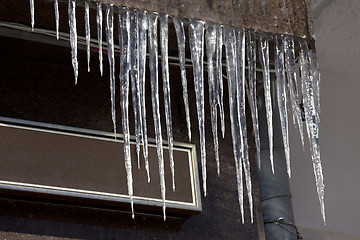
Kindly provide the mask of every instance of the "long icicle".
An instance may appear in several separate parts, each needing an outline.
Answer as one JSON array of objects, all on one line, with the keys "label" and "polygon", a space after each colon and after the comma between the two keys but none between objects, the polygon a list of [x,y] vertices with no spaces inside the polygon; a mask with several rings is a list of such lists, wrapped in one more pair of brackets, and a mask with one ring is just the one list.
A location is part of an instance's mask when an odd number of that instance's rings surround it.
[{"label": "long icicle", "polygon": [[285,73],[284,50],[284,45],[279,36],[276,36],[275,43],[275,63],[276,79],[277,99],[279,111],[283,141],[285,152],[286,161],[287,167],[287,172],[290,178],[291,177],[290,154],[289,140],[288,131],[288,125],[287,102],[287,95],[286,90]]},{"label": "long icicle", "polygon": [[226,60],[226,67],[228,87],[229,97],[230,120],[231,124],[231,131],[234,157],[237,183],[238,197],[242,219],[242,223],[244,223],[244,213],[243,190],[242,168],[241,159],[241,155],[240,151],[242,151],[241,146],[241,137],[240,126],[238,116],[237,94],[236,73],[236,39],[234,29],[230,27],[224,27],[225,42]]},{"label": "long icicle", "polygon": [[35,18],[34,15],[34,0],[29,0],[30,6],[31,22],[32,31],[34,31]]},{"label": "long icicle", "polygon": [[130,18],[130,35],[131,39],[130,43],[131,65],[131,87],[132,95],[133,107],[135,122],[135,127],[136,149],[137,155],[138,169],[140,169],[140,147],[142,135],[141,134],[141,115],[140,98],[140,94],[139,87],[140,89],[139,80],[138,69],[139,65],[138,56],[139,47],[138,24],[138,20],[137,9],[131,11]]},{"label": "long icicle", "polygon": [[130,137],[128,113],[129,99],[129,82],[130,60],[130,16],[129,9],[125,8],[121,8],[119,11],[119,44],[121,53],[120,56],[120,76],[119,74],[120,82],[120,100],[122,120],[122,126],[124,138],[124,145],[125,167],[127,175],[127,180],[128,194],[130,199],[132,212],[132,218],[134,218],[133,195],[133,186],[132,169],[130,143]]},{"label": "long icicle", "polygon": [[163,153],[162,138],[160,117],[159,100],[158,77],[158,45],[157,28],[157,24],[158,14],[152,12],[148,14],[149,26],[149,50],[150,54],[149,63],[150,67],[151,89],[151,93],[153,113],[155,131],[155,135],[157,148],[157,152],[159,164],[160,182],[161,192],[163,203],[163,208],[164,222],[166,219],[166,205],[165,201],[166,197],[165,178],[164,171],[164,164]]},{"label": "long icicle", "polygon": [[78,69],[77,50],[77,38],[76,19],[76,2],[72,0],[69,0],[68,11],[69,22],[70,34],[70,41],[72,52],[71,50],[72,58],[72,65],[74,70],[75,84],[76,85],[77,84],[78,74]]},{"label": "long icicle", "polygon": [[310,58],[311,62],[312,70],[314,85],[314,97],[316,113],[317,120],[320,124],[320,83],[321,77],[319,69],[318,61],[317,60],[316,51],[315,47],[313,47],[310,52]]},{"label": "long icicle", "polygon": [[170,165],[172,177],[172,188],[175,192],[175,174],[174,168],[175,168],[173,156],[173,141],[172,118],[171,109],[170,88],[169,75],[168,52],[168,15],[160,15],[160,39],[161,45],[162,67],[163,88],[165,108],[165,112],[167,131],[169,150]]},{"label": "long icicle", "polygon": [[59,38],[59,13],[58,0],[55,0],[54,3],[55,20],[56,22],[56,37],[58,41]]},{"label": "long icicle", "polygon": [[139,62],[138,70],[139,84],[140,99],[141,111],[141,135],[143,146],[143,153],[145,161],[145,168],[147,172],[148,182],[150,182],[150,175],[148,157],[148,146],[147,129],[146,116],[145,93],[145,83],[146,63],[147,41],[147,28],[148,30],[147,11],[142,11],[138,13],[139,49],[138,54],[139,54],[138,58]]},{"label": "long icicle", "polygon": [[318,196],[322,215],[324,223],[326,224],[325,208],[324,203],[324,190],[323,175],[320,155],[319,138],[319,128],[316,113],[316,108],[314,96],[314,84],[311,63],[311,59],[309,53],[308,47],[306,42],[301,41],[300,44],[301,51],[300,56],[300,62],[302,78],[302,87],[304,103],[306,124],[306,127],[309,139],[315,177]]},{"label": "long icicle", "polygon": [[205,125],[204,102],[204,92],[203,69],[203,63],[204,41],[204,22],[196,20],[191,20],[189,27],[189,38],[191,54],[191,57],[193,65],[194,85],[195,85],[196,101],[197,111],[199,127],[200,138],[201,158],[202,169],[203,187],[204,195],[206,198],[207,192],[207,186],[206,181],[207,177],[206,166],[206,157],[205,134]]},{"label": "long icicle", "polygon": [[256,150],[256,156],[258,168],[261,170],[260,143],[259,125],[258,116],[257,97],[256,74],[256,38],[254,30],[248,30],[247,47],[248,72],[248,76],[250,95],[250,99],[251,97],[250,103],[252,119],[253,130],[254,134]]},{"label": "long icicle", "polygon": [[212,130],[214,142],[215,158],[217,165],[217,174],[220,175],[219,147],[217,129],[217,99],[216,86],[217,70],[217,54],[216,50],[217,50],[216,46],[217,42],[217,30],[219,26],[211,23],[205,25],[206,29],[205,39],[206,43],[207,57],[208,81],[209,91],[210,113],[211,117]]},{"label": "long icicle", "polygon": [[223,95],[223,83],[222,62],[222,55],[223,41],[223,28],[224,27],[220,26],[217,28],[216,45],[216,71],[217,75],[215,81],[215,87],[217,99],[217,105],[219,106],[221,125],[222,136],[224,139],[225,135],[225,116],[224,112]]},{"label": "long icicle", "polygon": [[87,62],[88,72],[90,72],[90,19],[89,6],[89,2],[85,2],[85,26],[86,44],[87,58]]},{"label": "long icicle", "polygon": [[259,49],[260,61],[263,69],[265,98],[265,103],[267,120],[268,130],[269,143],[270,159],[272,170],[273,174],[274,172],[273,149],[273,128],[272,119],[273,115],[272,110],[271,89],[271,84],[269,66],[269,41],[267,37],[265,36],[260,36],[260,45]]},{"label": "long icicle", "polygon": [[99,67],[101,76],[103,76],[103,57],[102,40],[102,27],[103,21],[102,4],[99,2],[97,2],[97,15],[96,19],[97,25],[97,35],[98,39],[99,57]]},{"label": "long icicle", "polygon": [[110,80],[111,105],[112,119],[113,123],[113,127],[115,139],[116,139],[117,130],[116,125],[116,118],[115,97],[115,67],[114,48],[113,27],[113,6],[113,4],[106,5],[106,35],[108,51],[109,70]]},{"label": "long icicle", "polygon": [[242,27],[235,30],[236,34],[237,46],[236,45],[237,55],[237,96],[239,105],[238,106],[240,128],[242,139],[242,145],[243,155],[242,153],[243,160],[242,160],[244,171],[249,204],[251,223],[253,223],[253,207],[252,186],[250,168],[250,164],[248,150],[247,130],[246,119],[246,106],[245,97],[246,93],[245,88],[245,83],[246,79],[245,75],[245,71],[246,49],[245,51],[246,41],[245,43],[246,37],[245,31]]},{"label": "long icicle", "polygon": [[191,127],[190,116],[189,105],[187,87],[187,81],[185,63],[185,34],[183,21],[176,17],[172,17],[175,28],[177,37],[178,45],[178,51],[182,82],[183,92],[183,98],[185,110],[188,135],[189,140],[191,143]]},{"label": "long icicle", "polygon": [[304,148],[304,140],[302,116],[300,107],[298,90],[297,77],[295,61],[294,40],[292,37],[287,36],[283,38],[284,46],[286,69],[287,73],[288,87],[292,108],[294,126],[297,122],[297,127],[298,127],[303,148]]}]

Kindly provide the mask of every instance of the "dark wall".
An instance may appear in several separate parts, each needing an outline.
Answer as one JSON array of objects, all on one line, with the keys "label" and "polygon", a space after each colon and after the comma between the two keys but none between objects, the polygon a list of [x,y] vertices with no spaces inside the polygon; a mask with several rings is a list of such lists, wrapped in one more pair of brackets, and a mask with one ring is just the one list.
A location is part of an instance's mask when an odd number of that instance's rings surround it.
[{"label": "dark wall", "polygon": [[[186,217],[182,216],[169,216],[165,223],[160,216],[137,214],[133,221],[129,212],[93,208],[88,206],[73,206],[60,203],[36,202],[0,194],[0,239],[46,239],[53,237],[83,239],[264,239],[263,226],[259,198],[258,183],[255,162],[252,157],[252,166],[253,192],[255,204],[255,222],[251,225],[247,200],[245,200],[245,224],[241,224],[241,218],[237,196],[236,180],[230,131],[230,122],[227,104],[229,99],[224,98],[226,109],[226,134],[225,139],[220,138],[221,177],[217,177],[209,113],[209,107],[206,87],[206,140],[208,167],[208,197],[202,197],[203,211],[198,215]],[[69,48],[4,37],[0,37],[0,116],[15,118],[112,132],[107,56],[104,53],[104,77],[99,76],[97,52],[91,52],[91,72],[87,74],[86,59],[86,52],[79,50],[79,76],[78,83],[75,87]],[[175,66],[170,68],[172,109],[174,140],[180,142],[188,142],[182,95],[182,89],[179,68]],[[191,73],[192,69],[188,67],[188,85],[193,141],[197,148],[197,159],[200,160],[200,154],[194,88]],[[146,92],[148,128],[149,137],[154,137],[154,130],[152,118],[149,79],[147,79]],[[164,108],[163,101],[161,103],[163,138],[166,139]],[[117,81],[117,112],[120,113],[119,101],[119,90]],[[131,120],[131,131],[134,135],[134,124]],[[118,55],[116,60],[117,71],[119,60]],[[162,101],[162,85],[159,97]],[[133,118],[131,106],[129,118]],[[120,123],[119,113],[116,120]],[[225,81],[225,97],[227,92]]]}]

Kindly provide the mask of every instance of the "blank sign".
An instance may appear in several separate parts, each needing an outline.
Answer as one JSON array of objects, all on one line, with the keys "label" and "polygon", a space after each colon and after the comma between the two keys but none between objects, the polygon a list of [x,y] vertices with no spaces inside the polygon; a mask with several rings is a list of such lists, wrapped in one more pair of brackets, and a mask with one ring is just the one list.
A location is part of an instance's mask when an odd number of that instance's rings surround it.
[{"label": "blank sign", "polygon": [[[14,193],[18,196],[32,196],[44,199],[58,199],[64,201],[75,201],[86,204],[93,203],[98,205],[117,206],[124,206],[129,205],[122,136],[118,135],[116,140],[111,134],[97,131],[5,118],[0,118],[0,192],[5,193]],[[172,192],[172,184],[168,150],[164,144],[165,177],[166,187],[166,202],[168,211],[172,211],[188,213],[196,213],[201,211],[201,203],[199,191],[199,182],[196,161],[195,145],[176,143],[174,151],[176,191]],[[155,145],[150,140],[149,149],[149,163],[151,180],[148,184],[142,151],[140,158],[141,162],[140,169],[138,169],[136,152],[134,143],[131,144],[132,172],[133,176],[135,209],[159,209],[162,205],[158,161]]]}]

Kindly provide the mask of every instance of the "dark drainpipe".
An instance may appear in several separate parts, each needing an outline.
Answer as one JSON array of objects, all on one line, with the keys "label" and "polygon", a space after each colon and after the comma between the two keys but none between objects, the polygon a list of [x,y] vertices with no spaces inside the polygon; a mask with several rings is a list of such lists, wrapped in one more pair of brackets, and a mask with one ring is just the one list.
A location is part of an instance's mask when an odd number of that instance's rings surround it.
[{"label": "dark drainpipe", "polygon": [[[259,171],[259,175],[260,191],[262,208],[265,230],[266,240],[292,240],[301,239],[298,233],[295,225],[292,204],[292,196],[290,191],[289,180],[287,173],[286,163],[279,116],[277,104],[274,104],[273,109],[273,121],[274,143],[273,154],[274,152],[274,164],[275,174],[272,173],[269,154],[269,146],[266,113],[264,102],[259,110],[259,126],[261,142],[261,171]],[[273,99],[276,100],[275,96]]]}]

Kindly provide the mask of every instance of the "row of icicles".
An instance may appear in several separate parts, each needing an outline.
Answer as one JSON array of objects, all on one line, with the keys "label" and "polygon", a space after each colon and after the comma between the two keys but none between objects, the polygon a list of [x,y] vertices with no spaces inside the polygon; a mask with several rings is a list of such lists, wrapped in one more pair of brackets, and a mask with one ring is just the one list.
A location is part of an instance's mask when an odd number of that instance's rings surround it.
[{"label": "row of icicles", "polygon": [[[206,147],[205,143],[204,86],[203,70],[204,44],[206,44],[209,95],[212,129],[218,174],[220,174],[217,119],[219,109],[222,137],[225,133],[223,97],[222,49],[224,44],[226,59],[226,75],[228,86],[231,129],[240,208],[244,224],[243,189],[243,171],[249,200],[251,220],[253,223],[253,204],[247,136],[245,108],[246,83],[248,88],[258,165],[260,168],[260,142],[258,121],[256,68],[257,55],[262,66],[265,101],[272,171],[274,172],[273,155],[273,133],[272,120],[273,116],[269,60],[269,37],[265,34],[257,34],[253,31],[194,20],[190,20],[189,29],[189,39],[193,71],[200,139],[202,174],[204,195],[207,195]],[[160,117],[158,79],[158,20],[160,20],[160,39],[162,74],[166,121],[173,191],[175,191],[174,172],[172,119],[170,96],[168,52],[168,15],[160,15],[154,12],[148,12],[119,6],[118,11],[119,25],[121,112],[128,193],[134,218],[133,199],[132,167],[130,156],[130,134],[128,117],[129,91],[131,86],[135,122],[136,148],[139,168],[140,166],[140,146],[142,145],[148,179],[150,182],[145,101],[145,69],[147,57],[147,42],[149,47],[149,56],[152,108],[158,157],[164,220],[166,219],[165,206],[166,196],[162,139]],[[306,131],[309,139],[318,195],[323,218],[325,223],[324,198],[324,188],[319,145],[320,77],[315,50],[308,50],[308,44],[303,40],[299,40],[300,53],[297,62],[295,56],[295,43],[293,37],[277,35],[275,39],[275,63],[277,100],[281,122],[281,127],[286,158],[288,175],[291,176],[287,105],[288,99],[291,105],[293,122],[299,130],[301,139],[304,145],[302,112],[300,105],[302,92]],[[105,6],[105,27],[109,61],[112,119],[116,135],[114,38],[113,34],[114,5],[97,3],[97,31],[99,50],[100,73],[103,72],[102,36],[103,26],[103,6]],[[185,61],[185,38],[184,23],[180,18],[172,17],[177,37],[183,92],[189,141],[191,141],[191,132]],[[76,85],[78,76],[77,47],[76,1],[68,0],[68,14],[72,60]],[[87,48],[88,72],[90,57],[90,35],[89,2],[85,1],[85,28]],[[54,1],[57,37],[59,37],[59,16],[58,1]],[[34,27],[34,0],[30,0],[31,18],[32,27]],[[301,78],[301,87],[298,82]]]}]

